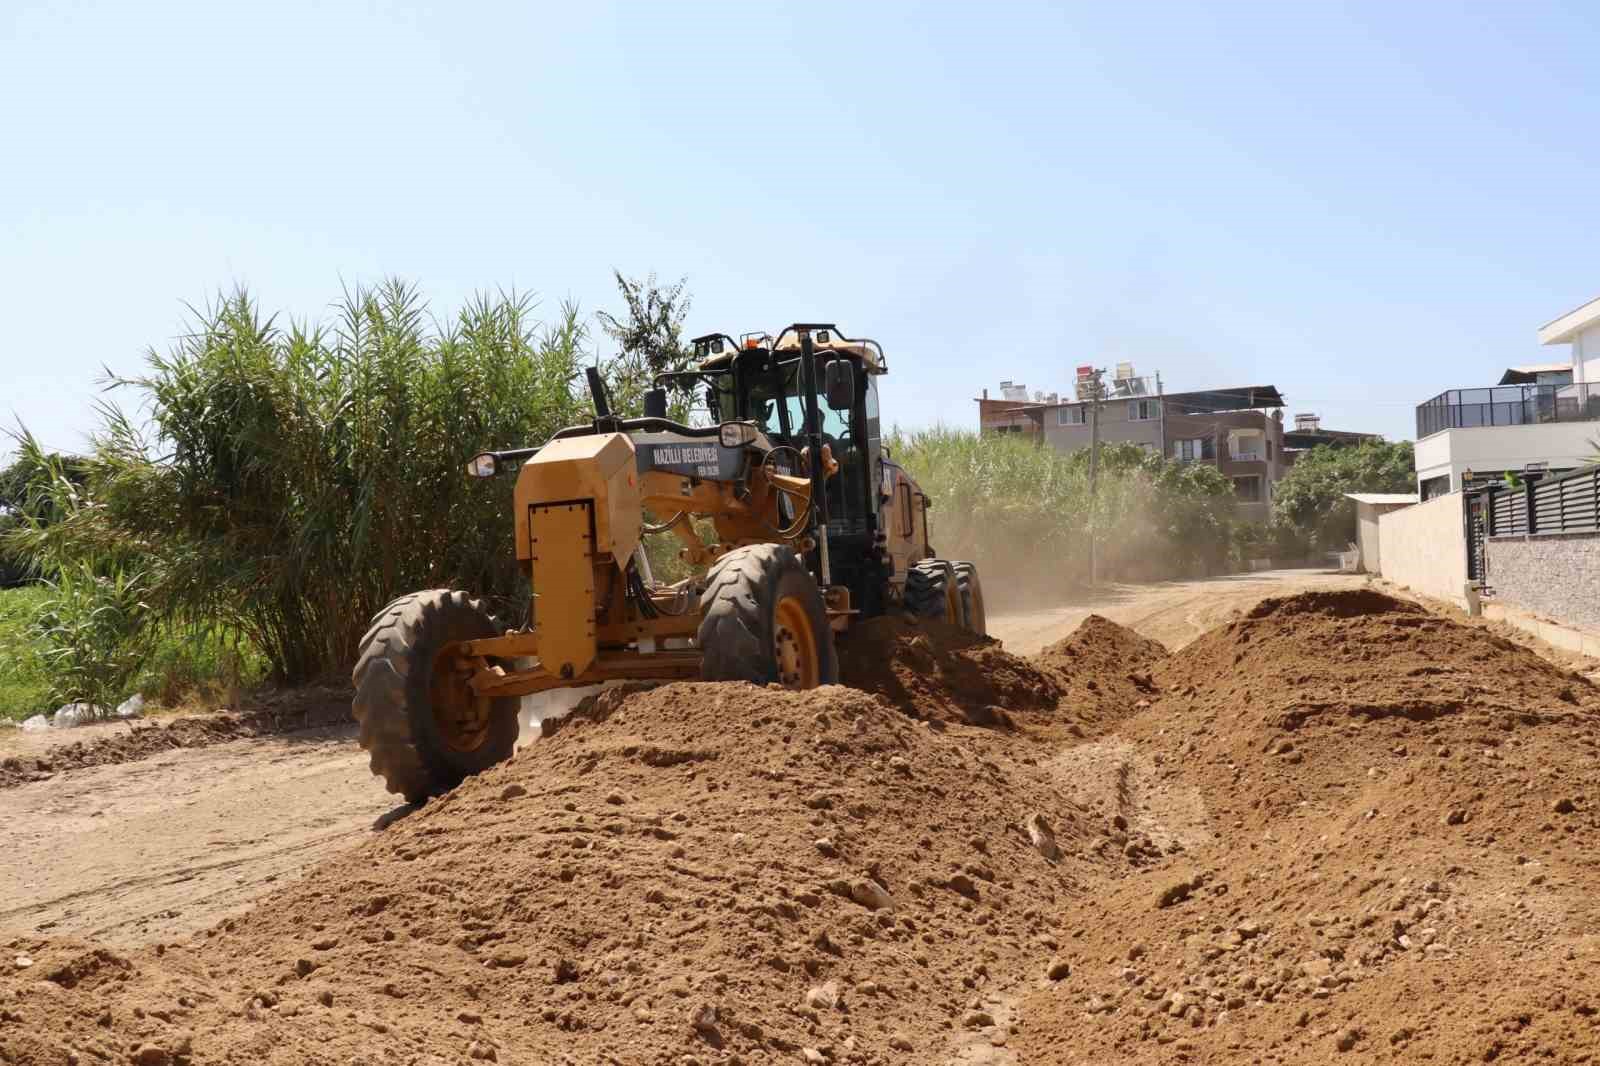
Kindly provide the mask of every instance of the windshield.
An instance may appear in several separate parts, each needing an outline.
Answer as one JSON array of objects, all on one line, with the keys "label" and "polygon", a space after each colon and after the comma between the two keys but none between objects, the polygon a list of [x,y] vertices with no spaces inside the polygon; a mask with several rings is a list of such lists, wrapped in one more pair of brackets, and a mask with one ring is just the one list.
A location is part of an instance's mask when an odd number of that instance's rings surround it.
[{"label": "windshield", "polygon": [[[800,360],[796,358],[776,364],[776,371],[766,368],[754,372],[746,393],[748,398],[747,417],[754,419],[771,435],[783,435],[782,421],[786,416],[789,438],[795,439],[804,435],[806,401],[800,382]],[[851,437],[851,411],[833,411],[819,395],[818,404],[824,438],[838,448],[837,442]],[[820,388],[822,374],[819,366],[817,377]]]},{"label": "windshield", "polygon": [[[866,458],[858,444],[854,407],[836,412],[820,394],[817,399],[821,435],[840,468],[838,475],[828,480],[826,486],[830,530],[834,535],[867,533],[866,481],[867,469]],[[805,446],[806,400],[800,381],[800,361],[799,357],[763,367],[754,373],[747,389],[749,416],[756,419],[773,436],[782,436],[782,418],[787,420],[788,440],[800,447]],[[823,378],[822,359],[818,359],[816,378],[820,390]]]},{"label": "windshield", "polygon": [[[745,417],[756,421],[770,437],[784,437],[780,414],[787,413],[791,432],[797,432],[801,422],[791,394],[797,391],[795,380],[798,362],[779,367],[776,374],[768,366],[760,365],[747,369],[746,407]],[[780,413],[780,404],[784,404],[784,411]]]},{"label": "windshield", "polygon": [[668,390],[668,419],[691,426],[713,425],[736,418],[736,396],[732,371],[725,369],[673,373],[657,376],[656,383]]}]

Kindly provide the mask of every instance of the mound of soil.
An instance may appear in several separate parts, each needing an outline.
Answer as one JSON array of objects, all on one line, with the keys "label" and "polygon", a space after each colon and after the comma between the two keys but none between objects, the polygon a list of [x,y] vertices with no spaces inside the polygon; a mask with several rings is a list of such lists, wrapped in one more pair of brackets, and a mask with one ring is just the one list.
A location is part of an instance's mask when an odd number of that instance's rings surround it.
[{"label": "mound of soil", "polygon": [[990,1046],[987,998],[1004,976],[1033,968],[1055,908],[1065,907],[1098,866],[1079,852],[1089,815],[1069,801],[1047,769],[1007,754],[1016,741],[986,729],[933,730],[866,693],[835,686],[801,694],[737,684],[680,684],[598,695],[509,761],[392,825],[375,843],[347,853],[193,942],[118,956],[85,944],[19,939],[0,952],[0,1061],[279,1062],[457,1062],[474,1058],[515,1062],[944,1062],[968,1039]]},{"label": "mound of soil", "polygon": [[350,723],[350,692],[346,689],[310,689],[281,693],[248,710],[181,717],[167,721],[135,724],[126,731],[56,746],[43,755],[0,758],[0,789],[46,779],[65,770],[138,761],[168,750],[205,747],[230,741]]},{"label": "mound of soil", "polygon": [[1147,707],[1159,691],[1151,672],[1169,656],[1167,650],[1159,643],[1098,615],[1089,615],[1070,636],[1045,648],[1032,659],[1064,680],[1063,711],[1075,717],[1083,731],[1077,735],[1100,732],[1133,711]]},{"label": "mound of soil", "polygon": [[999,642],[942,622],[896,614],[881,616],[854,627],[838,643],[842,683],[874,694],[916,718],[1012,728],[1016,712],[1047,714],[1054,711],[1063,693],[1059,677],[1032,662],[1005,652]]},{"label": "mound of soil", "polygon": [[[834,686],[802,694],[729,683],[618,689],[591,698],[527,749],[199,938],[120,954],[92,944],[26,937],[0,947],[0,1062],[235,1062],[897,1063],[1593,1061],[1600,1055],[1600,894],[1600,695],[1591,684],[1498,637],[1373,593],[1315,594],[1270,602],[1171,656],[1100,619],[1032,662],[953,629],[888,620],[858,629],[844,651],[846,676],[869,691]],[[1071,744],[1049,725],[1078,713],[1116,731]],[[1026,729],[969,728],[1015,717]]]},{"label": "mound of soil", "polygon": [[1119,728],[1126,792],[1157,797],[1156,809],[1130,810],[1128,832],[1157,832],[1144,820],[1193,809],[1207,811],[1211,839],[1107,886],[1098,919],[1072,912],[1075,982],[1029,996],[1021,1052],[1024,1062],[1062,1063],[1100,1056],[1180,1057],[1192,1062],[1375,1060],[1456,1062],[1535,1057],[1578,1062],[1600,1050],[1600,992],[1572,977],[1600,967],[1600,800],[1594,770],[1600,751],[1600,698],[1591,684],[1498,637],[1372,592],[1311,594],[1269,602],[1175,654],[1155,671],[1164,696]]}]

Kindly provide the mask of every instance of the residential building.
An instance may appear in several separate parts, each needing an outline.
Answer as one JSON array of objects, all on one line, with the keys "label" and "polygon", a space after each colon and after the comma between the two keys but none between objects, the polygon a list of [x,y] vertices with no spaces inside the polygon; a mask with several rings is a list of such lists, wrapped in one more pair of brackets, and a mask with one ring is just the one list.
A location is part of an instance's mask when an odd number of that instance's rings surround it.
[{"label": "residential building", "polygon": [[[1264,522],[1270,514],[1273,486],[1287,469],[1282,418],[1283,399],[1274,386],[1251,386],[1160,395],[1124,364],[1107,390],[1108,396],[1100,402],[1099,436],[1102,443],[1130,443],[1177,460],[1212,463],[1233,481],[1242,516]],[[1038,397],[1031,401],[989,399],[987,389],[978,401],[981,432],[1026,433],[1065,452],[1091,446],[1091,400]]]},{"label": "residential building", "polygon": [[1291,466],[1300,455],[1318,446],[1342,447],[1358,445],[1365,442],[1382,440],[1381,435],[1367,433],[1326,429],[1322,427],[1320,418],[1317,414],[1307,412],[1294,415],[1294,429],[1285,429],[1283,441],[1287,461]]},{"label": "residential building", "polygon": [[1416,459],[1419,493],[1424,500],[1513,473],[1556,473],[1576,468],[1595,453],[1600,430],[1600,302],[1599,297],[1538,329],[1541,344],[1570,346],[1567,361],[1506,368],[1498,385],[1448,390],[1416,407]]}]

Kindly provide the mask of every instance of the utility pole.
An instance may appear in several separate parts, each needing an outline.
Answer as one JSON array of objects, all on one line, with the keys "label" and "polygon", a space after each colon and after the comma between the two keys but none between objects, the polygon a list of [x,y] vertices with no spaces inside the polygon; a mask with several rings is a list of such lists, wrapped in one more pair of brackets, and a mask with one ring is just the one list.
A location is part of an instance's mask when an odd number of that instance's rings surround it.
[{"label": "utility pole", "polygon": [[1091,373],[1091,450],[1089,474],[1089,583],[1091,588],[1098,585],[1097,516],[1097,497],[1098,459],[1100,447],[1099,430],[1100,405],[1103,392],[1102,383],[1103,369],[1094,369]]},{"label": "utility pole", "polygon": [[1163,387],[1160,373],[1158,370],[1155,375],[1158,408],[1158,417],[1160,448],[1160,455],[1164,462],[1166,458],[1167,435],[1166,430],[1166,415],[1163,394]]}]

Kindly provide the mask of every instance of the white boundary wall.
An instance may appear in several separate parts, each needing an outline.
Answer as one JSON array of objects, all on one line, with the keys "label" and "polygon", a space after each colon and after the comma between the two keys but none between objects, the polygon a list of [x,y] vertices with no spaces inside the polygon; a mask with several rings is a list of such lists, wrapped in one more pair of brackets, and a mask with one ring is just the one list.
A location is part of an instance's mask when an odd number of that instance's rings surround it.
[{"label": "white boundary wall", "polygon": [[1463,506],[1465,497],[1460,493],[1450,493],[1426,502],[1385,513],[1379,517],[1380,562],[1382,577],[1419,594],[1465,606],[1464,588],[1467,580]]}]

